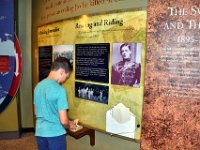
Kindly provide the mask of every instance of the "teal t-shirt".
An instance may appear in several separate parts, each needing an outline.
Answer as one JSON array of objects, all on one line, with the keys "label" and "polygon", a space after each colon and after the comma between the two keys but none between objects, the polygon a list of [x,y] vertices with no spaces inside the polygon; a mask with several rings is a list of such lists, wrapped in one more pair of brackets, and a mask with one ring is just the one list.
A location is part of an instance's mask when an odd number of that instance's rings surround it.
[{"label": "teal t-shirt", "polygon": [[36,129],[35,134],[36,136],[47,137],[52,137],[61,135],[66,134],[66,130],[65,129],[60,122],[59,115],[59,111],[62,110],[68,109],[68,105],[66,93],[65,89],[59,84],[55,81],[50,79],[45,79],[38,83],[34,90],[34,104],[36,108]]}]

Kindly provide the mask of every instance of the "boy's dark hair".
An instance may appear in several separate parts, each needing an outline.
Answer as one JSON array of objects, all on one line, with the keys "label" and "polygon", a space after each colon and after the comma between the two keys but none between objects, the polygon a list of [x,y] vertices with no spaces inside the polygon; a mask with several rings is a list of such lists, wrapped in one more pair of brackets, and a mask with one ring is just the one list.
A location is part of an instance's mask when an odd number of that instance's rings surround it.
[{"label": "boy's dark hair", "polygon": [[66,73],[71,72],[73,70],[72,66],[67,58],[63,57],[59,57],[55,59],[51,67],[52,72],[53,71],[56,71],[61,68],[65,70]]}]

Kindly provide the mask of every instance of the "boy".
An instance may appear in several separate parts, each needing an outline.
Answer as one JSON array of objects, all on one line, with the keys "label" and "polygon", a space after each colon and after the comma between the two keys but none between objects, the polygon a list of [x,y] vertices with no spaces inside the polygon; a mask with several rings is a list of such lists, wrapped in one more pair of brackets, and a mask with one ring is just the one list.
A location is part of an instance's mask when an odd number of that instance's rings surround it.
[{"label": "boy", "polygon": [[71,121],[68,118],[67,112],[68,106],[67,98],[65,89],[61,86],[61,82],[62,83],[70,77],[70,74],[72,70],[72,68],[69,62],[66,58],[62,57],[58,57],[53,63],[49,74],[47,78],[38,83],[34,90],[34,107],[36,118],[36,130],[35,134],[39,150],[66,150],[66,132],[65,128],[75,128],[75,124]]}]

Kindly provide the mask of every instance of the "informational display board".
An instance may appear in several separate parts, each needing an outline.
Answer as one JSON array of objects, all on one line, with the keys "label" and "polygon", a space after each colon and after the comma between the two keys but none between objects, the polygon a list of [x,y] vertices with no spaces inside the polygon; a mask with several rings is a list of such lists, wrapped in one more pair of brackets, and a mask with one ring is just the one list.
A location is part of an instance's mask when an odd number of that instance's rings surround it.
[{"label": "informational display board", "polygon": [[39,81],[40,81],[47,77],[50,71],[52,63],[52,46],[42,46],[44,47],[39,47]]},{"label": "informational display board", "polygon": [[[144,74],[146,41],[146,10],[140,9],[131,11],[111,13],[102,15],[90,16],[83,16],[76,18],[62,21],[42,26],[38,28],[38,47],[61,45],[73,45],[74,48],[73,61],[74,70],[69,79],[62,85],[66,88],[69,105],[69,116],[72,120],[78,118],[80,122],[86,126],[93,128],[100,131],[106,132],[106,117],[107,112],[112,110],[115,106],[122,102],[124,112],[118,113],[123,116],[130,112],[131,116],[126,120],[130,122],[127,123],[128,127],[132,126],[137,127],[130,130],[123,128],[120,132],[128,133],[126,132],[131,132],[129,138],[139,140],[141,135],[142,108],[143,104]],[[112,51],[120,52],[120,44],[125,43],[131,44],[133,55],[137,55],[137,57],[134,56],[129,59],[126,59],[127,63],[120,73],[124,72],[125,74],[127,68],[131,68],[134,70],[137,68],[135,64],[140,64],[141,68],[139,69],[140,79],[136,80],[141,83],[129,85],[123,84],[111,84],[112,62],[120,61],[113,57]],[[124,76],[128,78],[133,76],[132,72]],[[120,120],[120,119],[112,115],[110,119]],[[111,129],[115,128],[115,124],[111,124]],[[113,134],[124,136],[124,134],[115,133]],[[122,121],[120,121],[120,127],[121,125]],[[116,112],[121,109],[120,107]]]},{"label": "informational display board", "polygon": [[91,81],[107,83],[109,82],[109,66],[108,68],[109,62],[108,63],[109,59],[110,44],[108,43],[99,43],[93,44],[95,43],[91,43],[89,44],[76,44],[75,47],[75,61],[76,59],[75,68],[75,79]]},{"label": "informational display board", "polygon": [[142,128],[142,137],[141,150],[154,149],[164,150],[169,149],[173,150],[178,149],[183,149],[194,150],[200,148],[200,128],[199,124],[200,118],[200,41],[200,1],[198,0],[190,1],[192,0],[184,0],[180,1],[168,0],[163,1],[157,0],[150,0],[149,3],[148,15],[147,50],[147,59],[145,75],[145,91],[143,115]]}]

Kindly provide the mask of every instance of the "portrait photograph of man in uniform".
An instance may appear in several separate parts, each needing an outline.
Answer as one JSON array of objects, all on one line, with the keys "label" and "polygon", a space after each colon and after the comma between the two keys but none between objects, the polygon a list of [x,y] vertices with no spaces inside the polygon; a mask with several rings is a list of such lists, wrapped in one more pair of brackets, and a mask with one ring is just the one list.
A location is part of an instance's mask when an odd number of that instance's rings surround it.
[{"label": "portrait photograph of man in uniform", "polygon": [[128,86],[136,87],[140,87],[141,66],[141,50],[142,44],[140,43],[113,43],[112,48],[112,71],[111,82],[112,84]]}]

